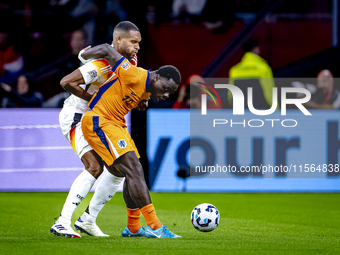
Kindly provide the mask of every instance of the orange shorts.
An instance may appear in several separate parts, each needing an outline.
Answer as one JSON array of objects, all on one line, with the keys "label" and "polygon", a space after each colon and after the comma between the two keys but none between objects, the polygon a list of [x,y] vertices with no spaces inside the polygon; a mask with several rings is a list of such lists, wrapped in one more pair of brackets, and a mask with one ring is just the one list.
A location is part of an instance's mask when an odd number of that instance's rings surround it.
[{"label": "orange shorts", "polygon": [[138,158],[140,157],[137,149],[134,142],[131,137],[126,127],[119,126],[118,124],[101,116],[96,115],[93,111],[89,111],[82,117],[82,130],[85,138],[90,145],[96,152],[105,162],[109,166],[111,166],[115,160],[126,153],[130,151],[135,151]]}]

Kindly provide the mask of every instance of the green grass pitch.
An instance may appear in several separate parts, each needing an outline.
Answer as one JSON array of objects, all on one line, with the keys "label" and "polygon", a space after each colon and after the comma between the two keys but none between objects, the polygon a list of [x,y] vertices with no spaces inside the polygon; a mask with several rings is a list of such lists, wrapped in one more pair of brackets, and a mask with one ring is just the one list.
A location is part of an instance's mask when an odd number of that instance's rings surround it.
[{"label": "green grass pitch", "polygon": [[[152,193],[151,195],[158,216],[162,223],[175,233],[181,235],[183,239],[165,239],[125,238],[121,237],[121,232],[126,225],[126,212],[121,192],[117,193],[98,216],[97,222],[105,234],[110,234],[109,238],[92,237],[82,234],[82,238],[67,238],[57,237],[49,233],[50,228],[60,212],[66,197],[67,193],[0,193],[0,254],[58,254],[62,255],[73,254],[220,254],[340,254],[340,194],[308,194],[226,193]],[[212,203],[219,209],[221,217],[220,225],[213,231],[209,233],[203,233],[194,229],[190,221],[190,213],[195,206],[203,202]],[[87,196],[74,213],[73,222],[80,216],[86,207],[93,193]]]}]

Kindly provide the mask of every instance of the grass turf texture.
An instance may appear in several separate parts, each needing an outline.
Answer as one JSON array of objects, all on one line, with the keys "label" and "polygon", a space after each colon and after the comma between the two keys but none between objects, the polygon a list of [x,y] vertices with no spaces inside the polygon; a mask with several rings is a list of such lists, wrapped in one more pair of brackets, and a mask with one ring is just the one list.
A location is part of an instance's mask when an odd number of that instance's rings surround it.
[{"label": "grass turf texture", "polygon": [[[126,212],[121,193],[116,194],[99,215],[97,222],[104,233],[109,234],[109,238],[90,237],[85,234],[80,238],[69,238],[57,237],[49,233],[50,228],[59,214],[66,197],[67,193],[0,193],[0,202],[1,206],[0,215],[0,254],[100,254],[340,254],[340,194],[254,194],[204,193],[151,193],[152,198],[158,216],[162,223],[175,233],[181,235],[183,239],[165,239],[125,238],[121,237],[121,232],[126,225]],[[194,206],[204,202],[212,203],[219,209],[221,217],[220,225],[213,232],[203,233],[194,229],[190,221],[190,214]],[[74,213],[73,222],[83,213],[92,195],[89,194]],[[145,227],[145,222],[143,218],[142,223]]]}]

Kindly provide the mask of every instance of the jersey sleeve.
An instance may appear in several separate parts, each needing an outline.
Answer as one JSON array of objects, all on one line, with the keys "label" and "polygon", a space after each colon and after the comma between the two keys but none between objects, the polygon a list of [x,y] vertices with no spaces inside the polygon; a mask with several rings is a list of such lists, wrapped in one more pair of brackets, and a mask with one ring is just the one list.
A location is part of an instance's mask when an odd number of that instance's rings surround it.
[{"label": "jersey sleeve", "polygon": [[86,84],[90,84],[96,81],[102,80],[106,80],[108,77],[111,71],[111,67],[106,59],[100,59],[98,60],[94,60],[80,67],[79,68],[80,71],[83,77]]},{"label": "jersey sleeve", "polygon": [[121,81],[128,86],[142,86],[146,87],[149,81],[149,71],[139,67],[137,67],[131,64],[125,57],[121,57],[121,58],[115,65],[112,69],[113,72],[115,72]]}]

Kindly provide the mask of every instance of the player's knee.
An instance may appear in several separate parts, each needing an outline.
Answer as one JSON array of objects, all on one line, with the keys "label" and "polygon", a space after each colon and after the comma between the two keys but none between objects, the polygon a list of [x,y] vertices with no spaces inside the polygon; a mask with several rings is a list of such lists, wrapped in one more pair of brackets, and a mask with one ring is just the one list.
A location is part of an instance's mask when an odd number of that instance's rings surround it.
[{"label": "player's knee", "polygon": [[90,174],[96,178],[97,178],[102,174],[103,170],[103,166],[101,165],[97,162],[91,162],[86,168],[86,169]]},{"label": "player's knee", "polygon": [[98,155],[93,151],[89,151],[83,155],[81,159],[84,165],[86,170],[93,176],[96,178],[98,178],[101,174],[103,171],[103,165],[102,161]]}]

